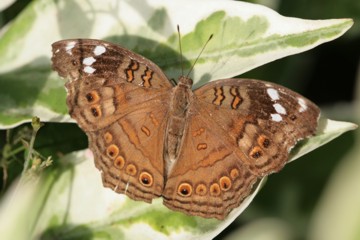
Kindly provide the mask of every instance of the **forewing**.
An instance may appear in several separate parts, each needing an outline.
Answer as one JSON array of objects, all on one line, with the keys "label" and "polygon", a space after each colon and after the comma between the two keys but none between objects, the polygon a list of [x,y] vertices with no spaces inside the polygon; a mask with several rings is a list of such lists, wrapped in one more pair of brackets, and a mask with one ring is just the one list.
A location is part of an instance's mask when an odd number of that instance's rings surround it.
[{"label": "forewing", "polygon": [[84,77],[95,76],[98,78],[114,78],[119,82],[128,82],[146,88],[168,88],[172,86],[164,74],[158,66],[149,60],[137,54],[118,45],[106,41],[91,39],[69,39],[59,41],[52,44],[52,49],[53,55],[52,60],[54,70],[58,72],[60,76],[67,78],[71,81],[77,80]]},{"label": "forewing", "polygon": [[91,131],[103,128],[134,109],[141,104],[168,92],[173,86],[163,73],[155,64],[141,56],[119,46],[105,41],[88,39],[75,39],[73,40],[64,40],[56,42],[52,45],[53,51],[52,61],[54,70],[61,76],[69,80],[65,85],[68,91],[67,100],[70,115],[75,119],[84,131]]},{"label": "forewing", "polygon": [[289,156],[290,151],[298,141],[315,134],[317,129],[320,112],[319,108],[309,100],[302,96],[282,86],[272,83],[257,80],[243,79],[227,79],[213,82],[202,87],[195,91],[196,101],[216,125],[221,133],[218,137],[223,138],[249,168],[251,172],[259,176],[264,176],[272,172],[279,171],[287,161]]}]

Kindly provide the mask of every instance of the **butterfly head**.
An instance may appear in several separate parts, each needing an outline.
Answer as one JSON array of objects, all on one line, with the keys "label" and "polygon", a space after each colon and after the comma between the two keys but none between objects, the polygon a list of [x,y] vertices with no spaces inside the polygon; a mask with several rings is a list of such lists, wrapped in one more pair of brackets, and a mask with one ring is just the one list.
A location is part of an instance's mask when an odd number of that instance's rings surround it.
[{"label": "butterfly head", "polygon": [[190,78],[186,76],[181,76],[179,77],[178,86],[182,86],[187,87],[191,89],[191,88],[193,84],[193,80]]}]

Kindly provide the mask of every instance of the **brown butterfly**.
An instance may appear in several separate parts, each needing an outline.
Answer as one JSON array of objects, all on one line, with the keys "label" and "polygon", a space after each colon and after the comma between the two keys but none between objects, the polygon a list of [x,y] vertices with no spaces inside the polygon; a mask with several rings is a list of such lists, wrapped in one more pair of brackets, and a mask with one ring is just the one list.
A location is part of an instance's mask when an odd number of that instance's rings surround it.
[{"label": "brown butterfly", "polygon": [[280,85],[251,79],[227,79],[214,81],[192,91],[193,82],[189,77],[181,76],[176,87],[168,79],[159,67],[149,60],[115,44],[99,40],[85,39],[61,40],[53,44],[53,68],[62,77],[69,79],[65,86],[68,90],[67,103],[71,117],[75,119],[88,136],[90,148],[94,154],[96,167],[101,171],[104,186],[110,188],[119,193],[124,193],[132,199],[151,202],[153,198],[163,197],[165,206],[171,209],[193,215],[209,218],[223,219],[249,195],[254,184],[265,175],[281,170],[289,158],[289,152],[299,140],[309,137],[315,133],[320,113],[319,108],[306,98]]}]

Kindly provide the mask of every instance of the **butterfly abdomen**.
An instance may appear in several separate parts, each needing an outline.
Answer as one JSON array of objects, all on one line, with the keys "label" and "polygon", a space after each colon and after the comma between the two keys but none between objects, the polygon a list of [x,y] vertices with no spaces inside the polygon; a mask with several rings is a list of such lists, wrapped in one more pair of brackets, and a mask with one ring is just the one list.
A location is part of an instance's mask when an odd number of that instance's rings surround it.
[{"label": "butterfly abdomen", "polygon": [[169,116],[167,124],[167,130],[165,142],[164,152],[165,164],[166,172],[169,173],[173,165],[177,158],[182,141],[186,125],[186,121],[189,107],[193,99],[193,94],[191,89],[192,85],[192,79],[183,76],[179,78],[179,84],[173,88],[173,93],[170,102]]}]

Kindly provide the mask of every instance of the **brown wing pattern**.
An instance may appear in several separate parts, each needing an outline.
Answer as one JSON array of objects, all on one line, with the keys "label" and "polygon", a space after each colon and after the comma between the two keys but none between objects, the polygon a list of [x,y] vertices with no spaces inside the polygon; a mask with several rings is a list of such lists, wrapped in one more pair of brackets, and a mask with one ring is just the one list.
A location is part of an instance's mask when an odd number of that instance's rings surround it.
[{"label": "brown wing pattern", "polygon": [[142,200],[150,203],[153,198],[161,196],[163,190],[164,182],[163,150],[166,119],[167,117],[167,111],[162,111],[162,106],[158,105],[157,108],[144,108],[128,114],[119,119],[107,127],[96,131],[87,132],[89,139],[89,145],[94,154],[96,167],[101,170],[104,186],[110,188],[119,193],[124,193],[135,200]]},{"label": "brown wing pattern", "polygon": [[141,104],[157,97],[158,95],[167,94],[172,87],[171,83],[156,65],[143,57],[121,47],[104,41],[87,39],[80,39],[76,40],[63,40],[53,44],[53,55],[52,60],[54,69],[60,76],[70,79],[65,85],[68,91],[67,100],[70,115],[75,119],[84,131],[91,131],[105,127],[127,113],[129,109],[134,110]]},{"label": "brown wing pattern", "polygon": [[223,135],[218,137],[226,138],[227,142],[233,146],[235,152],[249,168],[252,173],[259,176],[263,176],[280,170],[288,160],[289,152],[298,141],[315,134],[320,114],[319,108],[309,100],[298,94],[282,86],[272,83],[257,80],[243,79],[227,79],[213,82],[195,91],[196,97],[201,109],[222,129]]},{"label": "brown wing pattern", "polygon": [[230,210],[238,206],[243,199],[249,194],[253,185],[257,181],[258,177],[252,174],[241,160],[241,158],[234,153],[233,148],[226,140],[222,139],[222,130],[213,122],[208,119],[210,115],[203,115],[203,110],[193,107],[189,110],[194,113],[189,118],[187,130],[178,159],[168,177],[163,195],[164,199],[164,203],[168,208],[186,213],[192,215],[222,219],[228,214]]},{"label": "brown wing pattern", "polygon": [[318,108],[308,100],[290,90],[275,84],[255,80],[227,79],[210,83],[194,91],[194,99],[189,111],[187,132],[183,141],[181,151],[176,163],[168,177],[164,192],[164,204],[170,208],[194,215],[223,219],[233,208],[237,207],[250,192],[253,185],[259,178],[280,170],[288,160],[290,150],[298,141],[314,134],[317,127],[317,121],[320,113]]},{"label": "brown wing pattern", "polygon": [[163,171],[163,144],[168,111],[168,106],[172,85],[158,67],[150,61],[130,51],[113,44],[98,40],[84,39],[64,40],[53,44],[53,67],[61,76],[70,79],[66,84],[68,92],[67,103],[71,117],[75,119],[89,137],[90,148],[94,154],[96,166],[102,171],[103,182],[105,186],[109,187],[120,193],[125,193],[130,197],[136,200],[142,200],[150,202],[152,198],[161,196],[164,184]]},{"label": "brown wing pattern", "polygon": [[146,88],[168,88],[172,87],[171,83],[167,79],[167,78],[158,66],[149,60],[131,51],[106,41],[91,39],[70,39],[58,41],[52,44],[53,54],[52,60],[54,69],[62,77],[67,78],[71,81],[77,80],[82,77],[96,76],[99,79],[115,79],[119,82],[128,82]]},{"label": "brown wing pattern", "polygon": [[[53,67],[61,76],[70,79],[66,84],[68,92],[67,103],[70,114],[87,134],[90,148],[94,154],[96,167],[101,170],[104,185],[119,193],[124,193],[133,199],[151,202],[153,198],[163,196],[165,205],[171,209],[193,215],[223,219],[249,195],[253,186],[261,177],[280,170],[287,162],[290,151],[299,140],[309,137],[315,133],[320,112],[317,106],[302,96],[282,86],[262,81],[245,79],[228,79],[212,82],[192,92],[190,90],[192,81],[186,77],[181,77],[179,87],[174,88],[160,69],[153,63],[143,57],[121,47],[101,40],[83,39],[62,40],[53,44]],[[177,136],[172,130],[172,137],[177,139],[176,144],[176,153],[169,163],[164,162],[164,150],[169,116],[183,124],[182,115],[173,116],[171,106],[186,116],[185,126],[170,125],[180,131]],[[175,89],[179,95],[174,96]]]}]

